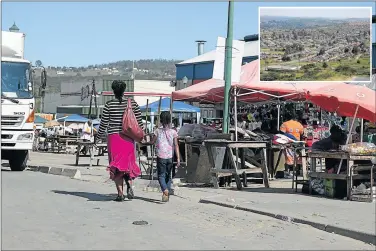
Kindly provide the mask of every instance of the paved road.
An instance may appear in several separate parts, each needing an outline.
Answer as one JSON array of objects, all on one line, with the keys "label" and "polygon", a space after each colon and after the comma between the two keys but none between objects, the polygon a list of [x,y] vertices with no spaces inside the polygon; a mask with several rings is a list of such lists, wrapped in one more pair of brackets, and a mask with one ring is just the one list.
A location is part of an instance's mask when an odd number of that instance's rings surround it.
[{"label": "paved road", "polygon": [[[2,249],[103,249],[170,249],[270,249],[346,249],[359,250],[363,249],[374,250],[373,246],[348,238],[320,231],[310,227],[281,221],[255,214],[209,205],[198,204],[183,198],[173,197],[169,203],[163,205],[159,201],[159,194],[137,191],[138,199],[121,203],[111,201],[114,188],[110,185],[73,180],[64,177],[26,171],[21,173],[17,172],[2,171]],[[132,225],[133,221],[146,220],[150,225],[142,226]]]},{"label": "paved road", "polygon": [[370,81],[370,78],[368,77],[353,77],[351,81]]}]

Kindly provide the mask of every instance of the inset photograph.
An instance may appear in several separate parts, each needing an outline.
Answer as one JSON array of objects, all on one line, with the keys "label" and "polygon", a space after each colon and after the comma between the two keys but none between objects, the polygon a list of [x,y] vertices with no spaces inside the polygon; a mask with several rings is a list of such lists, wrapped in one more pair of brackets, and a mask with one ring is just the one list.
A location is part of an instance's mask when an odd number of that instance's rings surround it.
[{"label": "inset photograph", "polygon": [[259,29],[260,39],[260,81],[333,81],[354,82],[371,81],[371,40],[372,8],[368,7],[259,7],[260,25]]}]

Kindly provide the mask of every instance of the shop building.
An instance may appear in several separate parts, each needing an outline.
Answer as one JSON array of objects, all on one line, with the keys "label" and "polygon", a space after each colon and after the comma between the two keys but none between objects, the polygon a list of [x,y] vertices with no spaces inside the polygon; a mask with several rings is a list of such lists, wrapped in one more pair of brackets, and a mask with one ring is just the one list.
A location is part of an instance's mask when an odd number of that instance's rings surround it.
[{"label": "shop building", "polygon": [[[44,112],[49,113],[55,113],[59,115],[72,114],[77,114],[85,116],[89,113],[90,105],[90,93],[92,89],[92,84],[87,81],[76,81],[72,82],[67,82],[61,83],[61,93],[46,93],[44,101]],[[147,93],[160,93],[171,94],[174,89],[171,85],[169,81],[147,80],[140,80],[118,79],[125,82],[127,86],[126,92]],[[113,80],[97,80],[95,84],[97,92],[105,92],[107,91],[112,92],[111,85]],[[98,113],[100,115],[106,102],[114,98],[114,96],[105,96],[97,95],[97,105]],[[151,103],[160,99],[159,97],[145,96],[135,96],[134,98],[140,106],[146,105],[147,100]],[[92,114],[96,114],[94,109],[95,105],[93,99],[92,106]]]},{"label": "shop building", "polygon": [[[206,41],[199,40],[195,42],[197,42],[198,46],[198,55],[195,57],[176,64],[176,75],[175,90],[179,90],[212,78],[215,58],[216,54],[216,50],[215,49],[205,53],[204,50],[204,45]],[[259,51],[259,47],[258,34],[245,36],[243,40],[245,43],[244,54],[242,62],[244,64],[252,61],[258,59]],[[218,118],[223,116],[223,109],[222,105],[216,104],[196,104],[192,104],[201,108],[201,114],[203,118]]]}]

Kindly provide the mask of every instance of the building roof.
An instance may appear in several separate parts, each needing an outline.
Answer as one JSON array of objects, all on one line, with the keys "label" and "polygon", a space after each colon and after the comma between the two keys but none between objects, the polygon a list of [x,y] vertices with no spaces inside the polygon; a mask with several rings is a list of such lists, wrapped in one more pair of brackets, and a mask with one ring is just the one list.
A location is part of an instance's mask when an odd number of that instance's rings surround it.
[{"label": "building roof", "polygon": [[9,31],[18,32],[19,30],[19,29],[15,23],[14,21],[14,23],[9,29]]},{"label": "building roof", "polygon": [[[213,50],[208,52],[190,59],[184,61],[177,64],[175,65],[193,64],[197,63],[214,61],[215,59],[216,54],[216,50]],[[258,56],[259,54],[259,41],[250,41],[245,43],[244,50],[244,57]]]}]

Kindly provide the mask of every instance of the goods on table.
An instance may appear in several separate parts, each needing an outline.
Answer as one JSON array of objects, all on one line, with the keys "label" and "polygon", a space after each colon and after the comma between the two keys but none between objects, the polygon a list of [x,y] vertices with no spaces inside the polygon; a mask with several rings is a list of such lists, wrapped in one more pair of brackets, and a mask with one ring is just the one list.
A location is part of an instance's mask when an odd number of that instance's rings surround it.
[{"label": "goods on table", "polygon": [[362,142],[357,142],[359,143],[347,144],[349,145],[342,146],[342,150],[348,152],[352,154],[367,155],[376,155],[376,145],[372,143]]}]

